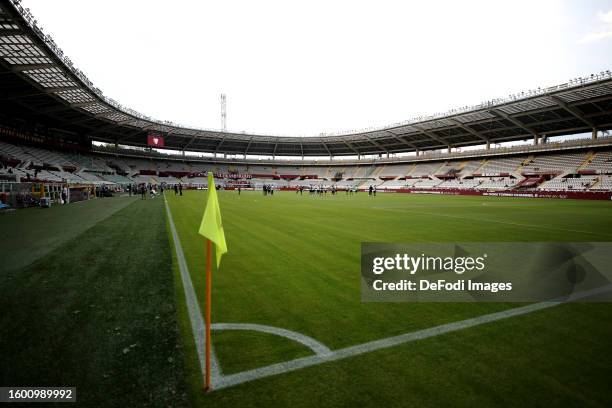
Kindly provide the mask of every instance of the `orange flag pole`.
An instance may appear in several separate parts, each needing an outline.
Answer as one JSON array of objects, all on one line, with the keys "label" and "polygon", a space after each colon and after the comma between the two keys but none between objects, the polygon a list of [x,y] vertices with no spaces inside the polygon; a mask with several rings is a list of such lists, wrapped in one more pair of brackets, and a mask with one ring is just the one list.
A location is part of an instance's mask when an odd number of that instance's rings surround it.
[{"label": "orange flag pole", "polygon": [[205,367],[206,371],[205,376],[205,391],[211,391],[211,316],[211,296],[212,274],[212,270],[211,266],[212,262],[212,242],[208,238],[206,241],[207,254],[206,265],[206,300],[205,323]]}]

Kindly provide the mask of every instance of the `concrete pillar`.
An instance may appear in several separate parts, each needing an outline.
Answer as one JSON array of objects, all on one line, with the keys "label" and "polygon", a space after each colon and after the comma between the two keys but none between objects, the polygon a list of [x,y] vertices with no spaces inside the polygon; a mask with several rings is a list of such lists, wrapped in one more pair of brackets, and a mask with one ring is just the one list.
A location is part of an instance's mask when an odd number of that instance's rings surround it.
[{"label": "concrete pillar", "polygon": [[361,156],[362,155],[358,154],[358,160],[361,160]]},{"label": "concrete pillar", "polygon": [[536,135],[534,135],[533,143],[534,145],[538,145],[539,143],[539,137],[536,133]]},{"label": "concrete pillar", "polygon": [[420,155],[420,152],[417,148],[415,152],[417,157]]},{"label": "concrete pillar", "polygon": [[182,156],[185,157],[185,150],[182,150]]},{"label": "concrete pillar", "polygon": [[390,156],[389,152],[388,151],[386,154],[387,160]]},{"label": "concrete pillar", "polygon": [[451,146],[448,146],[447,152],[450,154],[452,149]]},{"label": "concrete pillar", "polygon": [[488,139],[486,142],[486,150],[490,150],[490,142]]},{"label": "concrete pillar", "polygon": [[598,132],[596,128],[593,128],[592,131],[592,139],[595,140],[597,139],[597,136]]}]

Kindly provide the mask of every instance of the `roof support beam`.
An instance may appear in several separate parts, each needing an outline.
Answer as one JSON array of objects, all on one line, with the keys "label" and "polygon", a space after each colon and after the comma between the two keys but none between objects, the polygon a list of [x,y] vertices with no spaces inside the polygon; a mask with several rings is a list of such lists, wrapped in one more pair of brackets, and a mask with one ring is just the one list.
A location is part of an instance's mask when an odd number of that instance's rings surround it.
[{"label": "roof support beam", "polygon": [[24,33],[22,30],[18,29],[0,29],[0,36],[8,36],[19,35],[23,35]]},{"label": "roof support beam", "polygon": [[249,140],[249,141],[244,152],[245,157],[246,156],[249,150],[253,140],[253,138],[252,136]]},{"label": "roof support beam", "polygon": [[42,89],[48,93],[56,93],[60,92],[73,90],[77,90],[81,89],[80,87],[75,85],[76,86],[70,86],[52,87],[44,88]]},{"label": "roof support beam", "polygon": [[182,151],[185,151],[195,140],[198,136],[203,136],[203,133],[200,132],[193,135],[187,143],[183,146]]},{"label": "roof support beam", "polygon": [[394,133],[389,130],[387,130],[383,131],[391,135],[392,135],[393,138],[401,143],[406,145],[416,150],[420,150],[419,149],[416,145],[405,140],[400,138],[397,134]]},{"label": "roof support beam", "polygon": [[575,108],[569,105],[561,99],[556,96],[551,95],[550,98],[552,100],[565,110],[592,128],[596,128],[593,122],[587,119]]},{"label": "roof support beam", "polygon": [[[333,156],[330,149],[329,148],[325,142],[326,141],[321,140],[321,142],[328,153],[330,157]],[[303,146],[302,148],[302,156],[303,154]]]},{"label": "roof support beam", "polygon": [[413,127],[417,129],[424,134],[429,137],[439,142],[448,147],[452,147],[450,143],[448,141],[441,138],[436,135],[432,132],[425,129],[419,126],[413,125]]},{"label": "roof support beam", "polygon": [[57,106],[46,108],[40,110],[41,113],[46,113],[57,112],[78,108],[83,108],[89,106],[98,104],[100,102],[94,101],[91,101],[87,102],[83,102]]},{"label": "roof support beam", "polygon": [[370,142],[381,149],[388,154],[389,152],[389,150],[366,134],[364,134],[364,135],[369,142]]},{"label": "roof support beam", "polygon": [[509,115],[504,112],[500,110],[494,109],[490,110],[490,112],[495,115],[509,121],[518,127],[535,137],[536,137],[540,136],[536,132],[523,124]]},{"label": "roof support beam", "polygon": [[215,148],[214,152],[212,152],[216,155],[219,149],[223,143],[224,143],[225,139],[226,136],[224,135],[219,142]]},{"label": "roof support beam", "polygon": [[124,140],[128,139],[141,133],[141,130],[139,129],[128,133],[128,134],[116,137],[116,142],[120,142]]},{"label": "roof support beam", "polygon": [[486,142],[490,141],[490,140],[478,132],[472,129],[460,122],[455,119],[449,119],[449,121],[456,124],[457,126],[471,134]]},{"label": "roof support beam", "polygon": [[14,72],[21,72],[35,70],[51,68],[53,68],[57,67],[57,65],[52,63],[42,63],[38,64],[28,64],[12,65],[10,69]]},{"label": "roof support beam", "polygon": [[[92,133],[94,134],[99,133],[98,131],[102,132],[103,131],[115,128],[116,127],[120,126],[125,122],[118,122],[114,123],[109,123],[103,126],[99,127],[96,128],[98,129]],[[143,131],[143,130],[139,128],[137,131],[138,133]],[[98,116],[94,116],[94,118],[98,118]]]},{"label": "roof support beam", "polygon": [[15,92],[8,96],[0,98],[0,100],[9,100],[22,98],[26,98],[36,96],[49,95],[50,93],[54,93],[73,90],[80,89],[76,86],[71,86],[67,87],[59,87],[41,88],[43,89],[38,91],[32,92],[31,90],[18,92]]},{"label": "roof support beam", "polygon": [[350,144],[343,138],[340,140],[352,151],[357,155],[360,156],[361,154]]}]

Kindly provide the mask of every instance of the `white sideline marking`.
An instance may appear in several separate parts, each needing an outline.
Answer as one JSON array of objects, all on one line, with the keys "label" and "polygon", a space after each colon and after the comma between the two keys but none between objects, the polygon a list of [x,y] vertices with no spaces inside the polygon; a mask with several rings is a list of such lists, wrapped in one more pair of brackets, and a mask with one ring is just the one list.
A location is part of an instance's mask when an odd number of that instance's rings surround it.
[{"label": "white sideline marking", "polygon": [[276,327],[257,324],[239,323],[218,323],[212,325],[212,330],[249,330],[272,334],[287,338],[302,344],[310,348],[316,355],[323,356],[333,353],[328,347],[314,339],[305,335],[292,331]]},{"label": "white sideline marking", "polygon": [[[183,285],[188,312],[200,365],[203,378],[206,372],[204,343],[205,339],[205,327],[201,311],[182,249],[180,242],[166,198],[164,197],[164,201],[175,248],[179,268]],[[221,377],[222,373],[213,347],[211,346],[211,378],[213,382],[215,378]]]},{"label": "white sideline marking", "polygon": [[[381,339],[332,351],[323,344],[307,336],[285,329],[255,324],[227,323],[212,324],[212,328],[216,330],[254,330],[274,334],[292,339],[311,348],[317,354],[229,375],[223,375],[213,348],[211,346],[211,377],[213,391],[238,385],[247,382],[304,368],[395,346],[413,341],[425,339],[443,334],[476,326],[557,306],[561,304],[604,293],[612,290],[612,284],[603,287],[572,294],[568,298],[541,302],[446,324],[441,325],[430,328]],[[203,377],[205,374],[204,348],[204,322],[178,236],[167,201],[164,196],[165,204],[176,252],[197,351]]]}]

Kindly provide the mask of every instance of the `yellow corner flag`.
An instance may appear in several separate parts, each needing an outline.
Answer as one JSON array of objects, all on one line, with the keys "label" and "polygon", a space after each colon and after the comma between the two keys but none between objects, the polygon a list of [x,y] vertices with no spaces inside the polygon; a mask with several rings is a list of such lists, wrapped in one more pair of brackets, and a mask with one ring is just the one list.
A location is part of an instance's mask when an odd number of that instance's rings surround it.
[{"label": "yellow corner flag", "polygon": [[208,176],[208,200],[202,220],[199,230],[199,234],[205,237],[214,243],[216,247],[216,253],[217,267],[219,267],[222,255],[227,252],[227,249],[222,221],[214,180],[213,173],[209,171]]}]

